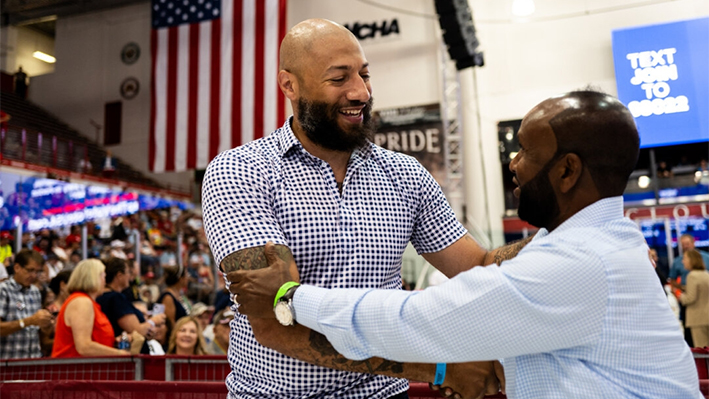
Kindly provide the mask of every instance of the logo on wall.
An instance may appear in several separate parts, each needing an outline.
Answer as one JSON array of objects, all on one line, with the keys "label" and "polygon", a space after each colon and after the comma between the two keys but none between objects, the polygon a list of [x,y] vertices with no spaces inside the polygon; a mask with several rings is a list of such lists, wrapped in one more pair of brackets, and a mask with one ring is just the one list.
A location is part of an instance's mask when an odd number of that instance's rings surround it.
[{"label": "logo on wall", "polygon": [[372,39],[379,35],[380,39],[392,35],[400,35],[398,21],[395,17],[391,21],[384,20],[380,23],[375,22],[369,23],[354,22],[353,24],[344,24],[345,27],[353,33],[358,40]]},{"label": "logo on wall", "polygon": [[124,46],[121,52],[121,56],[122,62],[128,65],[135,63],[139,59],[140,55],[140,47],[135,42],[130,42]]},{"label": "logo on wall", "polygon": [[140,85],[137,79],[133,77],[129,77],[124,80],[121,85],[120,90],[122,97],[128,100],[134,98],[139,92]]}]

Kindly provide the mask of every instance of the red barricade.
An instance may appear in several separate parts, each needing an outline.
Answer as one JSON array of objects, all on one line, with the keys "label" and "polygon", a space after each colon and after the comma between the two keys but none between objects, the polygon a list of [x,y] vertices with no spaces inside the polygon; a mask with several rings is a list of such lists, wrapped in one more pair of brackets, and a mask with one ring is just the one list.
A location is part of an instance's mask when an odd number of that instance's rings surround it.
[{"label": "red barricade", "polygon": [[160,398],[181,399],[224,399],[227,394],[227,388],[223,382],[177,382],[155,381],[98,381],[76,380],[72,381],[61,380],[57,381],[45,381],[33,383],[11,382],[0,383],[0,396],[4,399],[30,399],[41,398],[64,399],[154,399]]},{"label": "red barricade", "polygon": [[709,360],[709,348],[691,348],[692,352],[695,359],[695,363],[697,368],[698,376],[700,380],[704,380],[709,379],[709,368],[707,363]]}]

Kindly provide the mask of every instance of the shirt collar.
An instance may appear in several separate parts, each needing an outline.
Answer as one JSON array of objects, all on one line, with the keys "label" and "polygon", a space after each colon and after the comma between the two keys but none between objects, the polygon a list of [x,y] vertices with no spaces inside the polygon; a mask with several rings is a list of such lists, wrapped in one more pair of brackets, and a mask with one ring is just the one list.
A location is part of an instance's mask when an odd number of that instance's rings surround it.
[{"label": "shirt collar", "polygon": [[9,278],[9,284],[12,289],[19,292],[22,291],[29,290],[31,289],[31,285],[28,287],[24,287],[17,282],[14,278],[14,275]]},{"label": "shirt collar", "polygon": [[613,220],[622,219],[624,215],[623,206],[623,196],[617,196],[602,199],[591,204],[581,210],[572,216],[555,229],[554,232],[562,232],[569,229],[581,227],[588,227],[597,226]]},{"label": "shirt collar", "polygon": [[[312,157],[315,158],[303,148],[302,144],[295,135],[292,129],[292,124],[293,116],[291,115],[280,129],[273,134],[277,135],[279,146],[279,156],[282,158],[286,156],[292,149],[300,151],[307,154]],[[373,154],[374,144],[369,142],[363,146],[354,150],[350,158],[359,158],[364,161]]]}]

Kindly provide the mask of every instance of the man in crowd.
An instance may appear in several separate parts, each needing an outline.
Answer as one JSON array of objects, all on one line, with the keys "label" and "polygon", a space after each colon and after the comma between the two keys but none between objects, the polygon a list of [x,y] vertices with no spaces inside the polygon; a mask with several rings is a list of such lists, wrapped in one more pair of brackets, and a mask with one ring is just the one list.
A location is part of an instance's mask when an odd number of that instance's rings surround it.
[{"label": "man in crowd", "polygon": [[[674,288],[680,288],[686,285],[686,277],[689,271],[684,268],[682,261],[682,256],[679,256],[674,259],[669,275],[670,281]],[[679,240],[683,253],[687,251],[695,249],[701,254],[706,266],[709,267],[709,254],[705,251],[696,249],[695,245],[695,238],[692,234],[686,233],[681,235]],[[681,277],[681,283],[677,282],[678,277]]]},{"label": "man in crowd", "polygon": [[[432,176],[413,158],[379,148],[370,142],[373,132],[371,115],[372,103],[369,65],[356,38],[345,28],[327,20],[307,20],[293,27],[281,43],[278,85],[293,106],[293,117],[270,136],[220,154],[210,163],[203,184],[204,226],[215,258],[225,272],[267,267],[262,247],[270,240],[279,244],[284,256],[295,256],[304,282],[324,287],[401,289],[401,258],[409,241],[434,266],[450,277],[474,265],[495,263],[514,255],[524,243],[488,252],[481,248],[459,223]],[[232,324],[229,354],[232,372],[226,379],[231,398],[260,397],[299,398],[307,397],[372,398],[404,398],[408,387],[406,379],[434,382],[435,364],[402,364],[375,358],[351,362],[337,353],[323,336],[301,327],[285,328],[272,319],[248,319],[240,314]],[[464,384],[470,389],[498,391],[493,361],[452,365],[448,386],[459,392]]]},{"label": "man in crowd", "polygon": [[228,326],[234,317],[234,312],[227,308],[225,308],[215,314],[212,325],[214,337],[208,345],[207,352],[214,355],[226,355],[228,350],[229,344],[230,327]]},{"label": "man in crowd", "polygon": [[50,312],[42,308],[41,295],[39,290],[34,284],[42,270],[44,260],[40,253],[32,250],[24,249],[17,254],[14,261],[14,275],[0,284],[0,359],[35,358],[42,356],[41,345],[42,340],[49,338],[54,320]]},{"label": "man in crowd", "polygon": [[[675,291],[683,291],[686,284],[686,278],[689,270],[685,269],[682,260],[681,254],[674,259],[669,275],[669,281]],[[679,244],[681,245],[682,253],[695,249],[695,238],[692,234],[686,233],[680,236]],[[689,328],[685,327],[684,332],[685,339],[690,347],[694,347],[691,332]],[[701,250],[697,250],[701,255],[706,267],[709,268],[709,253]],[[686,320],[686,307],[680,303],[680,319],[684,323]]]},{"label": "man in crowd", "polygon": [[[475,267],[438,286],[419,292],[390,291],[371,289],[327,289],[310,284],[293,262],[279,259],[272,243],[267,245],[266,254],[273,267],[252,271],[229,272],[230,290],[238,299],[240,312],[253,320],[260,317],[274,319],[274,297],[279,322],[292,317],[300,324],[324,334],[336,349],[351,360],[377,356],[398,361],[421,362],[456,362],[501,359],[505,369],[508,398],[702,398],[692,354],[684,342],[662,288],[657,283],[643,235],[632,221],[624,217],[622,194],[639,155],[639,137],[631,114],[616,98],[597,92],[581,90],[545,100],[524,116],[518,136],[521,150],[511,163],[519,204],[518,217],[540,228],[534,239],[513,258],[498,266]],[[292,285],[300,279],[305,285]]]}]

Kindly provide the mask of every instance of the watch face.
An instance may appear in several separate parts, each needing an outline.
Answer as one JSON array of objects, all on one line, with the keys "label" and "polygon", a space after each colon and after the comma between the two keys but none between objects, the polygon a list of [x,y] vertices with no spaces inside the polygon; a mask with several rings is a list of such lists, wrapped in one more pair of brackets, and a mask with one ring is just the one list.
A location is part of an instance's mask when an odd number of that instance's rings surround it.
[{"label": "watch face", "polygon": [[290,326],[294,324],[293,310],[291,305],[287,302],[283,302],[281,301],[276,304],[274,311],[276,318],[282,325],[286,326]]}]

